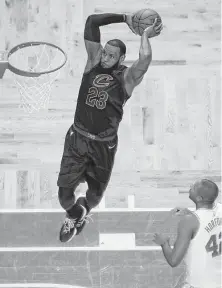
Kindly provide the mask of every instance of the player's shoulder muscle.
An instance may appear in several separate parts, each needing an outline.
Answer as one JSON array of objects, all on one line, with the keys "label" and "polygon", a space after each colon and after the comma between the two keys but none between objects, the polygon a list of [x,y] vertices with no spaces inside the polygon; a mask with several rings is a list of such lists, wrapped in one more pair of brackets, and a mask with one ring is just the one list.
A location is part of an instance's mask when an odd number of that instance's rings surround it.
[{"label": "player's shoulder muscle", "polygon": [[132,67],[127,67],[124,72],[124,76],[125,88],[128,94],[131,95],[136,86],[137,86],[142,82],[144,75],[143,75],[139,78],[135,80],[135,79],[132,78],[132,74],[130,70],[131,68]]},{"label": "player's shoulder muscle", "polygon": [[179,222],[178,229],[179,232],[183,234],[184,233],[190,233],[192,239],[195,236],[199,228],[200,223],[197,217],[194,213],[190,213],[188,214],[183,216]]},{"label": "player's shoulder muscle", "polygon": [[89,71],[96,65],[100,62],[103,46],[99,43],[88,40],[85,39],[85,43],[86,49],[88,55],[87,62],[86,64],[84,73],[87,73]]},{"label": "player's shoulder muscle", "polygon": [[102,49],[102,47],[101,43],[96,42],[85,39],[84,40],[86,48],[86,49],[88,56],[89,57],[93,59],[94,58],[99,54],[97,53],[100,53]]}]

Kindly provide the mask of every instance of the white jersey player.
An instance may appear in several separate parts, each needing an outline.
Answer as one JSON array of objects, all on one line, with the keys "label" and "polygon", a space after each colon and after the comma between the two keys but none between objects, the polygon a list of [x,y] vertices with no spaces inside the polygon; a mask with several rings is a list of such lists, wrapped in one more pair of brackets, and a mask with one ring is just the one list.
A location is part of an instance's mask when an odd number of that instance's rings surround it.
[{"label": "white jersey player", "polygon": [[183,259],[186,266],[185,279],[180,286],[182,288],[222,288],[221,277],[221,247],[222,235],[221,231],[222,217],[222,205],[219,203],[215,204],[215,201],[218,196],[219,190],[215,183],[206,179],[204,179],[196,182],[191,188],[189,193],[189,197],[196,205],[196,209],[193,213],[187,209],[175,208],[174,211],[180,214],[184,213],[184,215],[179,223],[178,228],[177,238],[173,248],[170,247],[169,241],[169,237],[159,234],[155,234],[154,238],[154,242],[161,246],[165,257],[168,263],[173,267],[178,266]]}]

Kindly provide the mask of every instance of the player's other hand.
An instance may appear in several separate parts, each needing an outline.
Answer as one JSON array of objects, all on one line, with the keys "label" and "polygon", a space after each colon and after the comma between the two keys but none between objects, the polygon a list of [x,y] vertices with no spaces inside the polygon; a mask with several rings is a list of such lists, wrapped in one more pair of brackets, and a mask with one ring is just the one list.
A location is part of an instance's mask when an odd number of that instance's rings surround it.
[{"label": "player's other hand", "polygon": [[179,216],[183,215],[187,215],[193,212],[188,209],[183,207],[176,207],[170,211],[172,214],[172,215]]},{"label": "player's other hand", "polygon": [[132,20],[133,16],[129,14],[127,14],[126,17],[126,22],[128,26],[131,30],[133,33],[137,35],[137,33],[134,29],[132,24]]},{"label": "player's other hand", "polygon": [[156,244],[161,246],[165,244],[165,243],[170,241],[170,237],[159,233],[155,233],[153,237],[153,242],[156,243]]},{"label": "player's other hand", "polygon": [[160,19],[156,18],[153,24],[154,25],[149,26],[145,29],[144,30],[145,35],[149,38],[155,37],[159,35],[161,32],[163,28],[163,26],[162,22],[160,23],[159,24],[159,20]]}]

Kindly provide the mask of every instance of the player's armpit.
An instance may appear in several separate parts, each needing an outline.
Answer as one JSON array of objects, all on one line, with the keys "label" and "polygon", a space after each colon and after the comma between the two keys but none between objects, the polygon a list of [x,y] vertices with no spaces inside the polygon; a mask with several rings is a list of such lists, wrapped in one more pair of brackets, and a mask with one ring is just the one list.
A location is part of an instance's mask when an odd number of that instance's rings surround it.
[{"label": "player's armpit", "polygon": [[89,16],[86,21],[85,26],[84,34],[85,46],[87,51],[88,57],[87,64],[85,69],[85,73],[97,64],[99,63],[101,55],[102,50],[102,46],[100,42],[101,38],[100,31],[100,26],[108,25],[108,24],[125,22],[125,16],[122,14],[105,13],[101,14],[94,14]]},{"label": "player's armpit", "polygon": [[171,266],[174,267],[178,266],[184,257],[190,244],[190,242],[197,231],[199,227],[199,223],[196,217],[192,214],[183,217],[179,223],[178,228],[177,234],[177,238],[172,251],[171,258]]},{"label": "player's armpit", "polygon": [[102,14],[93,14],[88,17],[85,24],[84,35],[85,44],[88,55],[91,59],[94,59],[97,55],[101,47],[100,40],[101,42],[100,26],[108,25],[114,23],[120,23],[125,22],[125,15],[121,14],[108,13],[104,13]]},{"label": "player's armpit", "polygon": [[100,62],[102,51],[103,48],[101,44],[94,42],[86,40],[85,39],[85,44],[88,56],[87,61],[85,68],[84,74],[90,70],[96,65]]},{"label": "player's armpit", "polygon": [[99,53],[100,53],[102,49],[102,45],[99,43],[90,41],[85,39],[85,41],[84,39],[86,49],[88,56],[91,60],[95,59]]}]

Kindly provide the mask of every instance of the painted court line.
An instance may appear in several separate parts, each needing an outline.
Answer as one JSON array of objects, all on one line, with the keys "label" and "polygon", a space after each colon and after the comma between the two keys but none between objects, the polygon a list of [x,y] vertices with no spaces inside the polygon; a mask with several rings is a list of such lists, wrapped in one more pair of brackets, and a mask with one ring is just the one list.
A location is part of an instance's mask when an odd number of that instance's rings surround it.
[{"label": "painted court line", "polygon": [[103,197],[100,202],[99,205],[99,209],[98,207],[99,210],[104,209],[105,209],[105,197]]},{"label": "painted court line", "polygon": [[[95,213],[106,213],[112,212],[110,213],[121,212],[163,212],[167,212],[173,209],[174,208],[107,208],[103,209],[94,209],[90,212]],[[0,209],[0,213],[64,213],[66,212],[62,209]],[[187,208],[190,210],[194,210],[194,208]]]},{"label": "painted court line", "polygon": [[110,247],[114,247],[117,249],[132,249],[136,247],[135,233],[99,233],[99,247],[104,248],[102,249],[106,248],[109,249]]},{"label": "painted court line", "polygon": [[135,209],[135,196],[133,195],[128,195],[128,209]]},{"label": "painted court line", "polygon": [[57,247],[46,247],[42,246],[44,247],[0,247],[0,253],[3,252],[52,252],[60,252],[87,251],[154,251],[161,250],[161,246],[138,246],[130,248],[128,247],[110,247],[106,248],[100,247],[63,247],[65,246]]},{"label": "painted court line", "polygon": [[74,286],[62,284],[40,283],[9,283],[5,284],[0,284],[0,288],[33,288],[83,288],[85,287],[75,286]]}]

